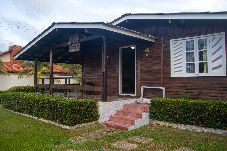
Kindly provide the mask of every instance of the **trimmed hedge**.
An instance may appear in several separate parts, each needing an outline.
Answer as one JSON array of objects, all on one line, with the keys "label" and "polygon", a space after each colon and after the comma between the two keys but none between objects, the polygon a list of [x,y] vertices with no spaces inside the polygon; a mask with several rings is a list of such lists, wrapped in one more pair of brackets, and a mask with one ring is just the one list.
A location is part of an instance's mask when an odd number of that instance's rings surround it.
[{"label": "trimmed hedge", "polygon": [[10,92],[35,92],[35,87],[33,86],[15,86],[13,87],[12,87],[6,91]]},{"label": "trimmed hedge", "polygon": [[22,113],[28,114],[37,117],[42,118],[60,123],[66,125],[72,126],[78,124],[90,122],[95,121],[97,121],[99,117],[98,110],[97,101],[88,99],[68,99],[63,97],[38,94],[18,92],[3,92],[5,93],[0,93],[0,102],[2,102],[3,107],[7,109]]},{"label": "trimmed hedge", "polygon": [[[35,87],[33,86],[16,86],[12,87],[9,89],[5,91],[12,92],[35,92],[35,91]],[[38,92],[46,91],[49,91],[49,88],[37,88],[36,92],[37,91]],[[53,91],[55,92],[64,92],[62,90],[58,89],[56,90]]]},{"label": "trimmed hedge", "polygon": [[3,93],[5,93],[5,91],[0,91],[0,106],[2,104],[1,95]]},{"label": "trimmed hedge", "polygon": [[185,124],[201,126],[202,127],[207,127],[223,129],[227,129],[227,101],[207,100],[195,100],[187,99],[181,98],[183,99],[163,98],[156,98],[151,100],[150,117],[152,119],[153,119],[170,122]]}]

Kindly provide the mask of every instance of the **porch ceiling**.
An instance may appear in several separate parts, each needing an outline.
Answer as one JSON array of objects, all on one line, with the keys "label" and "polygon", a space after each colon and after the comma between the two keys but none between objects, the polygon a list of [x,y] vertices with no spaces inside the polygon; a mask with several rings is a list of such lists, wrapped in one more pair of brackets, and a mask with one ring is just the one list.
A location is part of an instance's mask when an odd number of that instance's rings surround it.
[{"label": "porch ceiling", "polygon": [[[155,42],[155,37],[151,36],[152,35],[147,35],[134,31],[104,23],[79,23],[71,22],[69,23],[54,23],[34,39],[25,46],[20,53],[15,56],[15,59],[22,60],[26,60],[33,61],[37,59],[39,61],[49,61],[49,52],[51,48],[53,51],[53,61],[56,63],[80,63],[86,50],[102,47],[102,41],[101,37],[105,36],[108,44],[117,43],[148,43]],[[80,44],[81,44],[79,52],[69,52],[68,45],[69,36],[75,34],[80,34]],[[96,36],[100,36],[99,38],[93,38]]]}]

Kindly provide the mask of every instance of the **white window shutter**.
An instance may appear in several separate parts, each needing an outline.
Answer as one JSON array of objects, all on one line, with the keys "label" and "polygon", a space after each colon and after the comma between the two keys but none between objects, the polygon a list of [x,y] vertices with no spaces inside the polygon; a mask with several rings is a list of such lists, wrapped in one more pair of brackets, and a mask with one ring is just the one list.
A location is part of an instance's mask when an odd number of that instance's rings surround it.
[{"label": "white window shutter", "polygon": [[186,66],[185,63],[185,41],[183,40],[170,40],[170,45],[171,61],[171,77],[184,77],[185,75]]},{"label": "white window shutter", "polygon": [[225,41],[225,33],[221,33],[214,35],[210,35],[209,38],[208,56],[209,57],[208,60],[209,61],[208,64],[209,71],[208,76],[226,76],[226,58]]}]

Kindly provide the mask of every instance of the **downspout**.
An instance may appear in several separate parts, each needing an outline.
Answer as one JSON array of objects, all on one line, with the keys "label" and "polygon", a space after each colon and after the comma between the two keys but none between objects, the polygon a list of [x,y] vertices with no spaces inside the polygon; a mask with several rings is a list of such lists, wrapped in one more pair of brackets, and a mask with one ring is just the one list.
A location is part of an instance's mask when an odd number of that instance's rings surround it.
[{"label": "downspout", "polygon": [[164,85],[164,38],[162,35],[161,40],[161,83],[160,81],[161,86],[159,87],[143,86],[141,86],[141,95],[140,100],[143,101],[144,94],[144,90],[145,88],[154,89],[158,89],[162,90],[162,97],[165,98],[165,93],[166,91]]}]

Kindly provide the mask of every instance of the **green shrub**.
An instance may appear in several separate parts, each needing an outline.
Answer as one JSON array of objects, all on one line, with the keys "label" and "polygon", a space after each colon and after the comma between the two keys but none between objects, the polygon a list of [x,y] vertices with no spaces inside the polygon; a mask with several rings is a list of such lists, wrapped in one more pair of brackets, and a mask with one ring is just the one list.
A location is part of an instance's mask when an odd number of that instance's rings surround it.
[{"label": "green shrub", "polygon": [[16,86],[12,87],[6,91],[13,92],[35,92],[35,87],[33,86]]},{"label": "green shrub", "polygon": [[165,121],[184,124],[195,125],[205,127],[218,128],[223,129],[227,129],[227,101],[207,100],[198,100],[184,99],[162,98],[151,99],[150,118],[153,119]]},{"label": "green shrub", "polygon": [[[5,91],[0,91],[0,97],[1,98],[1,94]],[[2,103],[1,99],[0,100],[0,104],[2,104]]]},{"label": "green shrub", "polygon": [[38,94],[18,92],[5,92],[0,94],[0,100],[2,103],[4,108],[18,112],[28,114],[33,116],[50,120],[66,125],[70,125],[70,126],[78,124],[90,122],[98,120],[99,117],[97,103],[95,100],[87,99],[68,99],[63,97]]}]

